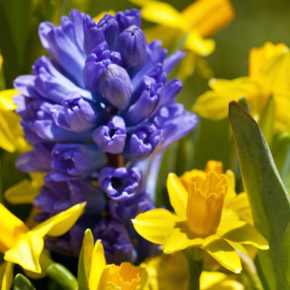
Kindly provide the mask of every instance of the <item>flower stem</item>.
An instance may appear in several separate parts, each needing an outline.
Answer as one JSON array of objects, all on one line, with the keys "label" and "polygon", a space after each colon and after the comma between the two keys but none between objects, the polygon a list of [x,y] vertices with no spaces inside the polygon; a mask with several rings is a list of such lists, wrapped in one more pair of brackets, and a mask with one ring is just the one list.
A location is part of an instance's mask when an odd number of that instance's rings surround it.
[{"label": "flower stem", "polygon": [[242,253],[240,253],[241,261],[242,261],[243,271],[248,280],[249,283],[251,288],[249,289],[262,290],[264,289],[256,270],[255,264],[254,263],[249,257]]},{"label": "flower stem", "polygon": [[196,248],[189,248],[184,251],[188,262],[188,290],[199,290],[200,288],[200,276],[202,271],[203,265],[202,251],[200,249]]}]

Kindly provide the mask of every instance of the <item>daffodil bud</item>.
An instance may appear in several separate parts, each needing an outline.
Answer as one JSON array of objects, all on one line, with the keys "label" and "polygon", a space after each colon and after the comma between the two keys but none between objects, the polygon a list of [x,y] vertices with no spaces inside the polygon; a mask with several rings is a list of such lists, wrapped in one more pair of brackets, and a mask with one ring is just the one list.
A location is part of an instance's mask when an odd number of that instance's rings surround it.
[{"label": "daffodil bud", "polygon": [[113,64],[109,64],[105,70],[100,77],[99,82],[99,91],[103,97],[120,110],[124,110],[127,106],[131,97],[132,87],[129,76],[126,70],[120,66]]},{"label": "daffodil bud", "polygon": [[147,56],[146,51],[146,41],[145,36],[143,32],[140,28],[135,25],[132,25],[123,31],[119,36],[117,40],[116,49],[121,53],[123,61],[125,66],[129,71],[133,73],[143,67]]}]

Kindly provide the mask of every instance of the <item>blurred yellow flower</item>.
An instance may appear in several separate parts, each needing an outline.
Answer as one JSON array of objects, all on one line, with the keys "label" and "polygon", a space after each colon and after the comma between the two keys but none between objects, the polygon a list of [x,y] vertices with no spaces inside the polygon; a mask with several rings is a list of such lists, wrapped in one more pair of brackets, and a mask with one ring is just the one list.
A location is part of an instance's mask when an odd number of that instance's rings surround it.
[{"label": "blurred yellow flower", "polygon": [[[80,256],[79,269],[82,264],[84,267],[84,273],[85,279],[79,280],[80,286],[87,288],[81,284],[86,280],[88,290],[99,290],[108,289],[112,290],[116,289],[128,290],[143,289],[146,279],[146,272],[143,268],[135,266],[128,262],[124,262],[119,266],[113,264],[107,265],[105,257],[104,250],[101,240],[96,240],[95,246],[91,230],[87,229],[84,235],[83,245]],[[80,270],[79,275],[80,277]]]},{"label": "blurred yellow flower", "polygon": [[[145,288],[147,290],[160,290],[164,289],[169,290],[173,290],[177,289],[182,290],[188,289],[187,283],[188,275],[188,267],[186,258],[184,254],[179,252],[169,255],[164,255],[164,254],[147,259],[140,265],[146,268],[148,276]],[[219,272],[214,272],[202,271],[200,278],[200,289],[203,290],[243,290],[244,288],[242,284],[237,281],[237,276],[233,274],[231,275]]]},{"label": "blurred yellow flower", "polygon": [[268,249],[268,244],[262,235],[258,233],[254,227],[245,221],[240,219],[239,215],[229,208],[223,206],[224,200],[228,187],[228,181],[226,175],[219,173],[220,168],[213,170],[211,165],[208,165],[206,171],[197,170],[191,173],[191,177],[182,180],[172,173],[169,174],[167,181],[170,202],[176,213],[172,213],[165,209],[155,209],[138,215],[132,222],[137,232],[146,239],[154,243],[161,244],[164,252],[169,254],[191,247],[199,247],[208,253],[224,267],[233,272],[238,273],[242,270],[240,259],[237,250],[247,253],[244,245],[251,245],[259,249],[265,250]]},{"label": "blurred yellow flower", "polygon": [[3,290],[10,290],[12,285],[13,275],[13,263],[9,262],[3,262],[0,266],[0,289]]},{"label": "blurred yellow flower", "polygon": [[141,6],[141,14],[144,19],[159,24],[158,26],[146,30],[146,36],[149,41],[156,39],[160,39],[165,47],[175,47],[177,40],[183,42],[182,48],[186,50],[187,54],[182,64],[180,71],[182,80],[193,72],[195,64],[199,64],[205,71],[204,63],[196,58],[196,55],[202,56],[206,56],[212,53],[215,48],[215,40],[206,38],[226,26],[234,17],[234,12],[229,0],[201,0],[195,1],[181,12],[177,10],[169,4],[161,1],[131,0],[134,4]]},{"label": "blurred yellow flower", "polygon": [[53,237],[62,235],[68,231],[74,224],[83,212],[84,211],[85,203],[78,204],[52,217],[36,226],[32,229],[29,229],[23,222],[7,209],[4,205],[0,203],[0,214],[1,218],[0,231],[0,252],[4,253],[4,260],[10,262],[18,264],[27,270],[38,273],[41,273],[41,267],[39,262],[40,256],[43,250],[44,242],[44,237],[48,235]]},{"label": "blurred yellow flower", "polygon": [[13,152],[17,150],[21,152],[29,150],[29,146],[24,138],[24,134],[20,124],[20,116],[13,111],[17,108],[16,107],[13,101],[13,96],[19,93],[14,89],[9,89],[7,90],[0,91],[0,147],[5,150],[9,152]]},{"label": "blurred yellow flower", "polygon": [[4,196],[7,201],[12,204],[31,203],[33,203],[34,198],[39,194],[40,189],[44,183],[43,178],[45,174],[43,173],[29,173],[30,179],[24,179],[21,181],[15,184],[9,188],[4,192]]},{"label": "blurred yellow flower", "polygon": [[202,117],[214,120],[218,120],[227,116],[228,110],[228,105],[231,100],[238,101],[242,96],[246,99],[250,107],[250,111],[254,118],[258,121],[263,113],[270,96],[272,95],[275,103],[275,127],[277,130],[290,131],[290,117],[289,113],[290,107],[290,83],[289,79],[290,67],[290,53],[288,48],[283,44],[279,44],[275,45],[267,41],[263,47],[259,48],[254,48],[250,51],[249,58],[249,76],[231,80],[217,79],[213,79],[208,82],[211,90],[206,92],[199,97],[193,106],[193,110]]}]

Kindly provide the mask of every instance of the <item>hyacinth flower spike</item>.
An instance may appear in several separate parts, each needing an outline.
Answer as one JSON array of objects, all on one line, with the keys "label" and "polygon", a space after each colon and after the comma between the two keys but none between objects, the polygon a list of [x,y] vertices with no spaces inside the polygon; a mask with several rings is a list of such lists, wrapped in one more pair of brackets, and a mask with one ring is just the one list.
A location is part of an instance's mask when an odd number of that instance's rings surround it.
[{"label": "hyacinth flower spike", "polygon": [[47,235],[54,237],[62,235],[70,229],[78,219],[83,212],[85,207],[85,203],[80,203],[50,218],[31,229],[30,229],[17,217],[12,213],[2,204],[0,204],[0,214],[1,218],[0,233],[0,250],[4,255],[4,260],[18,264],[25,269],[37,273],[41,273],[41,268],[39,260],[44,246],[44,237]]},{"label": "hyacinth flower spike", "polygon": [[137,267],[128,262],[124,262],[119,266],[112,264],[107,265],[103,246],[101,240],[97,240],[95,244],[91,230],[87,229],[84,235],[84,238],[78,266],[78,278],[81,289],[97,290],[110,289],[112,290],[117,289],[128,290],[143,289],[146,281],[146,273],[145,268]]},{"label": "hyacinth flower spike", "polygon": [[170,254],[191,247],[198,247],[204,250],[215,259],[224,267],[233,272],[238,273],[242,271],[241,262],[237,250],[242,252],[247,253],[244,245],[251,245],[259,249],[264,250],[268,250],[268,244],[262,235],[257,232],[255,228],[245,221],[240,219],[239,217],[233,210],[223,207],[224,200],[228,187],[228,182],[226,176],[213,170],[204,171],[198,170],[188,181],[186,188],[182,183],[180,179],[174,174],[170,173],[167,180],[167,185],[170,201],[175,213],[172,213],[165,209],[155,209],[139,215],[133,220],[133,224],[137,232],[146,239],[154,243],[161,244],[164,252]]}]

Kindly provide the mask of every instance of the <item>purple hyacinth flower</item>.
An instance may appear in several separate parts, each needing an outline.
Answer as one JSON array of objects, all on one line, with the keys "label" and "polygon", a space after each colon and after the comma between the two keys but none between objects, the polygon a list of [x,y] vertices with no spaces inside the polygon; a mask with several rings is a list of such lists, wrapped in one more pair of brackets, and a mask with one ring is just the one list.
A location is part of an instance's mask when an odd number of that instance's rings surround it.
[{"label": "purple hyacinth flower", "polygon": [[120,30],[121,32],[130,26],[134,25],[140,28],[141,26],[141,20],[140,13],[137,9],[133,8],[133,9],[122,11],[117,12],[116,14],[116,18],[119,24]]},{"label": "purple hyacinth flower", "polygon": [[52,180],[47,176],[44,178],[45,184],[41,189],[40,193],[34,200],[34,204],[42,213],[55,214],[65,210],[74,205],[81,202],[86,201],[86,213],[91,214],[95,214],[99,213],[105,209],[106,203],[104,193],[100,189],[100,188],[94,185],[87,179],[71,181],[61,182],[56,182]]},{"label": "purple hyacinth flower", "polygon": [[127,110],[123,114],[127,124],[134,125],[141,122],[145,119],[150,117],[158,107],[160,102],[160,98],[162,93],[163,87],[163,83],[158,83],[152,78],[144,76],[142,80],[138,86],[135,90],[134,94],[132,96],[132,100],[131,104]]},{"label": "purple hyacinth flower", "polygon": [[109,200],[109,207],[112,217],[121,222],[126,223],[137,216],[140,212],[141,213],[145,212],[153,208],[153,204],[152,204],[149,199],[149,195],[146,191],[136,194],[130,198],[123,200]]},{"label": "purple hyacinth flower", "polygon": [[54,105],[51,109],[53,119],[56,125],[61,128],[71,131],[78,132],[83,132],[91,129],[97,126],[101,113],[96,111],[96,109],[88,102],[77,93],[75,93],[70,95],[62,101],[62,105]]},{"label": "purple hyacinth flower", "polygon": [[154,124],[150,123],[145,124],[141,125],[129,133],[127,139],[124,152],[127,158],[134,160],[139,160],[148,157],[154,150],[159,143],[161,139],[161,131]]},{"label": "purple hyacinth flower", "polygon": [[173,102],[169,105],[161,108],[154,117],[153,121],[156,126],[161,129],[162,135],[162,139],[160,143],[159,149],[163,150],[169,146],[173,142],[183,137],[196,127],[198,121],[198,117],[194,114],[192,114],[185,110],[182,104],[178,104]]},{"label": "purple hyacinth flower", "polygon": [[53,159],[51,165],[52,169],[49,173],[50,178],[55,181],[61,181],[79,179],[86,177],[98,169],[104,166],[106,162],[106,158],[103,152],[98,150],[96,147],[77,144],[56,144],[52,151],[52,157]]},{"label": "purple hyacinth flower", "polygon": [[142,185],[142,178],[141,173],[139,169],[134,167],[130,168],[121,167],[117,168],[108,167],[104,167],[101,171],[99,175],[98,181],[101,188],[105,191],[107,195],[110,199],[119,200],[123,200],[135,195],[135,194],[139,192]]},{"label": "purple hyacinth flower", "polygon": [[102,151],[114,154],[118,154],[123,152],[124,147],[126,139],[126,126],[124,120],[119,116],[113,116],[107,124],[99,127],[94,131],[92,136],[94,141],[99,147]]},{"label": "purple hyacinth flower", "polygon": [[114,46],[115,48],[116,39],[119,33],[119,26],[117,21],[115,17],[109,14],[105,14],[103,18],[98,22],[97,27],[99,30],[103,32],[105,39],[111,49],[113,50]]},{"label": "purple hyacinth flower", "polygon": [[16,163],[16,167],[20,170],[24,172],[46,172],[50,170],[51,166],[51,148],[47,144],[39,143],[34,146],[34,150],[32,151],[26,152],[20,155],[17,159]]},{"label": "purple hyacinth flower", "polygon": [[110,263],[120,264],[120,263],[125,261],[134,262],[136,259],[136,252],[126,229],[123,224],[117,221],[112,220],[110,221],[104,219],[98,223],[95,228],[93,234],[96,239],[101,239],[103,244],[106,255],[107,262]]},{"label": "purple hyacinth flower", "polygon": [[129,102],[132,91],[132,87],[129,75],[125,69],[115,64],[109,64],[101,75],[99,79],[99,90],[100,94],[114,106],[120,110],[124,110],[127,106]]},{"label": "purple hyacinth flower", "polygon": [[145,36],[143,32],[140,28],[135,25],[132,25],[123,31],[119,36],[117,40],[116,49],[118,51],[121,53],[124,65],[130,73],[134,73],[144,66],[146,59],[147,55],[146,46],[146,41]]}]

